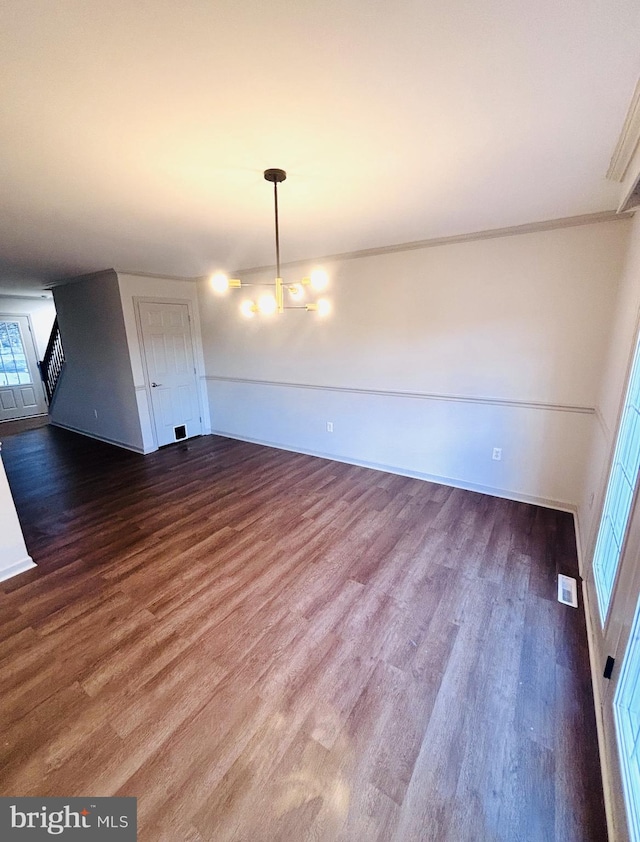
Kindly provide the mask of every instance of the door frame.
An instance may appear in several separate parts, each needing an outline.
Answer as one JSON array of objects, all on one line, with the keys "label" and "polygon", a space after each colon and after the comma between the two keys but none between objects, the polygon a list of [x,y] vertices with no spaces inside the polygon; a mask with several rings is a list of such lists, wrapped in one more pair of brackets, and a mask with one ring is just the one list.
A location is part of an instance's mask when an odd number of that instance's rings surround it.
[{"label": "door frame", "polygon": [[133,296],[133,301],[138,342],[143,373],[147,407],[155,450],[159,449],[156,427],[156,420],[153,405],[148,367],[143,335],[140,308],[140,303],[157,304],[163,304],[186,305],[189,319],[191,346],[195,370],[194,375],[196,383],[196,390],[201,428],[201,435],[204,431],[204,420],[205,416],[200,384],[203,374],[201,368],[195,340],[195,329],[196,325],[193,312],[192,300],[188,299],[167,298],[159,296]]},{"label": "door frame", "polygon": [[[40,371],[39,362],[39,353],[35,337],[35,334],[31,317],[29,313],[13,313],[0,310],[0,317],[8,317],[8,319],[13,319],[26,318],[28,326],[29,337],[36,363],[36,367],[35,378],[33,382],[35,390],[40,389],[42,396],[44,407],[44,412],[36,414],[32,416],[20,416],[24,418],[33,417],[40,417],[44,415],[48,415],[49,410],[49,406],[47,401],[46,392]],[[12,419],[16,421],[21,419]]]}]

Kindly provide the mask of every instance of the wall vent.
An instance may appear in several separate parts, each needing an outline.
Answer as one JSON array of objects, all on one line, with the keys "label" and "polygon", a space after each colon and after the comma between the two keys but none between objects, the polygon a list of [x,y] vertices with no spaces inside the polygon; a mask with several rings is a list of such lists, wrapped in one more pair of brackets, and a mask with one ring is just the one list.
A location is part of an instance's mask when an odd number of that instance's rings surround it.
[{"label": "wall vent", "polygon": [[576,579],[559,573],[558,578],[558,601],[563,604],[578,608],[577,589],[577,584]]}]

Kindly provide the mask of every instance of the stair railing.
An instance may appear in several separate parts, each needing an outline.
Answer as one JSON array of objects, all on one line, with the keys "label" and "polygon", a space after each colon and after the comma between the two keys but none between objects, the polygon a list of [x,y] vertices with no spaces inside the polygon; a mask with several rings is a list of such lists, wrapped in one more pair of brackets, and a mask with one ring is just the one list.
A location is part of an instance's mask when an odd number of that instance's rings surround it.
[{"label": "stair railing", "polygon": [[40,372],[45,388],[48,403],[50,404],[54,394],[64,363],[65,359],[57,317],[55,318],[48,344],[43,359],[39,364]]}]

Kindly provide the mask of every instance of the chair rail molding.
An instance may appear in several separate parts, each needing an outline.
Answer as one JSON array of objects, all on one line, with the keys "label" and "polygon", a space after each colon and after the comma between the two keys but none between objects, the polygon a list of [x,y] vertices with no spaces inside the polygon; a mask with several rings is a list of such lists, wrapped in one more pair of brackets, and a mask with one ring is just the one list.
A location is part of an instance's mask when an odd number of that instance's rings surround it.
[{"label": "chair rail molding", "polygon": [[540,410],[569,412],[592,415],[596,414],[596,408],[588,406],[531,401],[485,396],[471,396],[430,392],[375,389],[358,387],[338,386],[297,382],[277,381],[232,377],[217,375],[207,375],[203,378],[208,382],[222,382],[296,389],[306,389],[333,392],[413,399],[517,407]]}]

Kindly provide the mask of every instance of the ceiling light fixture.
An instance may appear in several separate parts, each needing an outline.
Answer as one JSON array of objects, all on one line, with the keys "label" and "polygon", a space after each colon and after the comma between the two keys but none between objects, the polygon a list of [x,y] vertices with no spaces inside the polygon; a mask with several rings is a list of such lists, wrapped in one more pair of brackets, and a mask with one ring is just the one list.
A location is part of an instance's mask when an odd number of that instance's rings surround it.
[{"label": "ceiling light fixture", "polygon": [[210,283],[215,293],[222,294],[231,289],[242,288],[246,286],[264,286],[275,287],[274,293],[264,293],[256,300],[244,300],[239,308],[244,316],[252,317],[256,314],[269,315],[295,309],[318,313],[321,317],[327,315],[331,309],[330,303],[325,297],[306,303],[289,303],[302,301],[308,289],[319,293],[328,285],[327,273],[320,269],[313,270],[309,276],[290,284],[284,282],[281,276],[278,204],[278,184],[286,180],[286,173],[283,169],[272,168],[264,171],[264,179],[274,184],[275,235],[276,257],[276,277],[273,283],[260,283],[256,284],[246,283],[238,279],[230,279],[222,272],[215,273],[210,279]]}]

